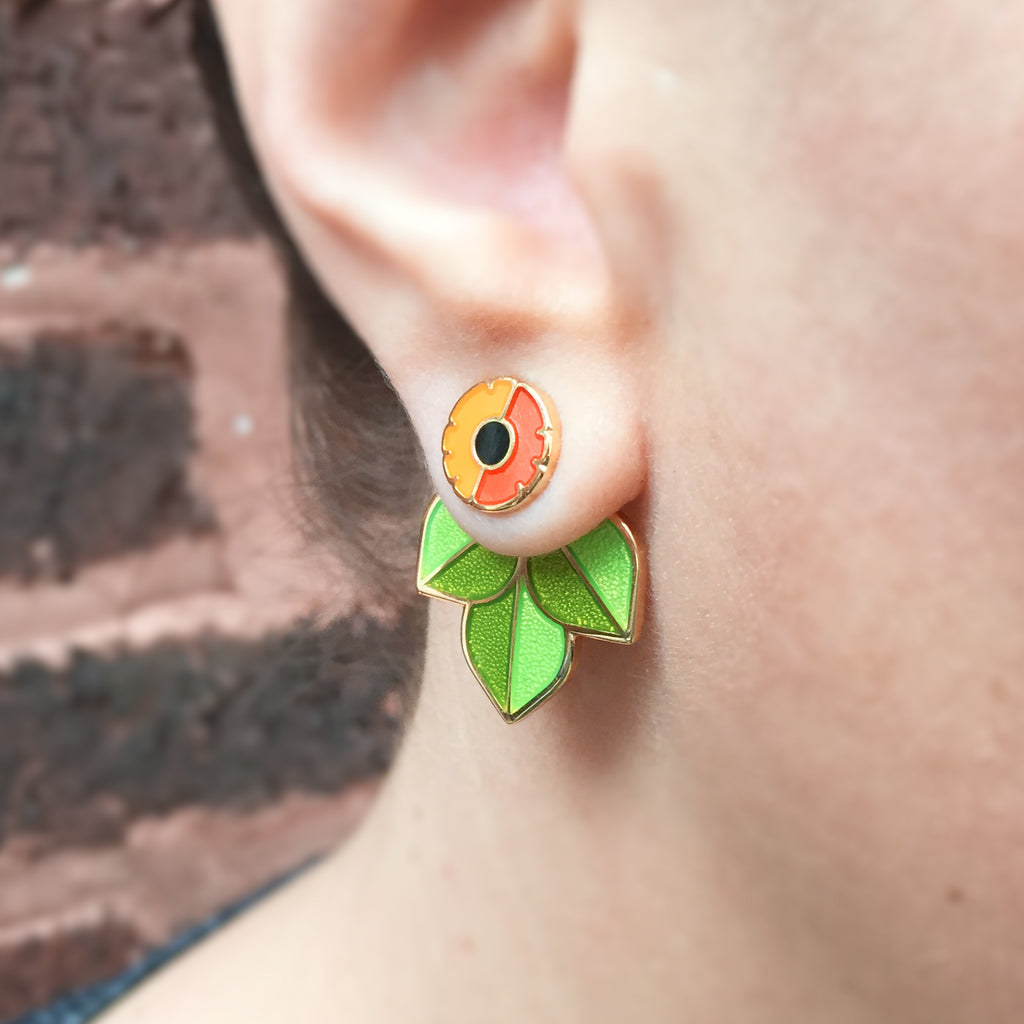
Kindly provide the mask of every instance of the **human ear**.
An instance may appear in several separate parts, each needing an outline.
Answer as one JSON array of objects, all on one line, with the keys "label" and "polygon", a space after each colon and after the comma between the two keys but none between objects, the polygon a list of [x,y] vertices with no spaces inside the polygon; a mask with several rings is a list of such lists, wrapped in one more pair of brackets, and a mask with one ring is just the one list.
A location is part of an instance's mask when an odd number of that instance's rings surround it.
[{"label": "human ear", "polygon": [[[580,536],[640,493],[645,465],[634,313],[616,285],[575,165],[573,134],[577,71],[584,56],[571,4],[515,0],[307,0],[293,4],[224,0],[217,7],[245,117],[271,188],[311,268],[369,345],[409,411],[437,489],[465,529],[486,546],[505,553],[530,554],[554,549]],[[540,388],[553,401],[562,425],[561,456],[542,495],[521,511],[491,516],[462,505],[442,475],[441,436],[454,402],[477,381],[510,375]]]}]

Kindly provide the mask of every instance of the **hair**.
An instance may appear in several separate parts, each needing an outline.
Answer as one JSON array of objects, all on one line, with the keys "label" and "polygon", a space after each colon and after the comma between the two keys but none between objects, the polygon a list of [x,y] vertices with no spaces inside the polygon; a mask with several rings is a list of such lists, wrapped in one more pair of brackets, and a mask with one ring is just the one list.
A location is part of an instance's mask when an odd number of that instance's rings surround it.
[{"label": "hair", "polygon": [[430,491],[419,445],[403,405],[375,359],[314,278],[278,214],[263,181],[241,119],[214,14],[207,0],[194,0],[192,50],[212,104],[214,120],[243,195],[261,227],[274,244],[286,274],[289,295],[287,321],[293,436],[297,453],[297,482],[302,507],[312,532],[336,548],[340,557],[365,579],[371,580],[379,602],[396,607],[411,598],[419,522]]}]

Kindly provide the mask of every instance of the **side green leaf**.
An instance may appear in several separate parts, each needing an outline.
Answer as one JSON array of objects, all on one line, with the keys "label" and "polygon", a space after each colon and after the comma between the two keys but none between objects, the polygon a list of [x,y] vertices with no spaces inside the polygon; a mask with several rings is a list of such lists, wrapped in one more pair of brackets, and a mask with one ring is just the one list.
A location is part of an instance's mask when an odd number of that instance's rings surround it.
[{"label": "side green leaf", "polygon": [[569,629],[598,637],[626,641],[632,638],[635,629],[637,560],[635,544],[620,520],[608,519],[582,538],[553,553],[529,559],[527,569],[530,585],[539,605],[547,615]]},{"label": "side green leaf", "polygon": [[551,619],[537,606],[524,580],[519,577],[505,593],[491,601],[469,606],[464,617],[464,645],[470,664],[498,709],[507,720],[514,721],[539,703],[567,677],[572,661],[573,640],[563,626]]},{"label": "side green leaf", "polygon": [[424,520],[418,569],[418,588],[424,593],[467,601],[482,601],[499,594],[507,588],[514,575],[518,562],[516,558],[497,554],[475,543],[456,523],[440,498],[435,498],[427,510]]}]

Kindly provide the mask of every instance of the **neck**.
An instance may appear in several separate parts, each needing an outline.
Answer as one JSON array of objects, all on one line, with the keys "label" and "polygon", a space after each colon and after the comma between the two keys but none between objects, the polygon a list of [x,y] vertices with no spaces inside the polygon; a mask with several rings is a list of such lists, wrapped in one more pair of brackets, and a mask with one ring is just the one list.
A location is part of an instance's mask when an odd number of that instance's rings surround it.
[{"label": "neck", "polygon": [[209,949],[163,975],[114,1012],[110,1024],[146,1019],[157,1024],[189,1018],[234,1021],[285,1019],[311,1024],[346,1019],[408,1024],[437,1020],[519,1024],[523,1021],[754,1024],[863,1024],[924,1018],[864,1006],[835,958],[787,869],[779,869],[770,836],[730,803],[714,730],[714,713],[698,702],[680,707],[678,680],[660,670],[663,641],[655,621],[635,650],[581,642],[578,671],[558,696],[511,728],[492,710],[461,659],[458,607],[434,603],[421,701],[386,789],[360,831],[339,852],[212,941]]},{"label": "neck", "polygon": [[775,932],[716,828],[704,828],[709,810],[680,751],[679,716],[662,703],[655,629],[646,644],[631,651],[594,642],[580,644],[578,672],[551,702],[511,728],[495,714],[465,667],[459,645],[459,608],[434,603],[421,703],[386,791],[357,839],[341,852],[327,874],[344,899],[359,932],[352,978],[372,978],[382,963],[391,963],[386,983],[342,994],[370,1019],[407,1021],[443,1019],[500,1022],[533,1019],[609,1021],[847,1021],[861,1018],[825,1005],[813,970],[803,974],[784,935]]}]

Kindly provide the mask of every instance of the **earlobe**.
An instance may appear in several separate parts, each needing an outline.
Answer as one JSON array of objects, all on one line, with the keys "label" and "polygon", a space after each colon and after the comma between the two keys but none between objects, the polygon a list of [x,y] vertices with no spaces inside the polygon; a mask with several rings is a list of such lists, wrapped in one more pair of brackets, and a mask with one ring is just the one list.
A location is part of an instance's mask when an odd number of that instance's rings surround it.
[{"label": "earlobe", "polygon": [[[417,425],[439,493],[462,528],[487,548],[508,555],[533,555],[553,551],[579,538],[639,495],[646,482],[646,436],[635,380],[618,374],[614,355],[599,351],[584,365],[548,352],[548,358],[516,363],[530,366],[529,384],[524,382],[525,372],[515,378],[480,381],[458,396],[450,413],[436,416],[432,437],[427,427]],[[483,425],[503,421],[508,424],[509,449],[492,469],[474,449]],[[486,409],[478,402],[462,406],[463,399],[483,390],[484,397],[496,396]],[[440,410],[439,395],[432,395],[424,406]],[[498,393],[504,381],[508,382],[509,396]],[[501,403],[504,413],[492,417]],[[547,387],[533,385],[540,378]]]},{"label": "earlobe", "polygon": [[[432,3],[398,0],[339,5],[330,0],[309,0],[301,4],[265,4],[256,11],[226,4],[229,44],[233,21],[259,16],[265,24],[245,31],[265,49],[242,84],[254,141],[272,188],[314,272],[372,349],[409,411],[437,489],[463,528],[492,550],[525,555],[556,549],[582,535],[638,494],[645,474],[643,430],[638,417],[635,347],[588,210],[566,169],[565,142],[569,129],[577,42],[570,4],[517,1]],[[446,482],[442,438],[457,400],[475,384],[504,377],[528,383],[548,398],[561,417],[561,448],[556,475],[542,474],[530,506],[495,518],[482,511],[487,505],[515,506],[499,495],[500,472],[488,477],[486,500],[467,503]]]}]

